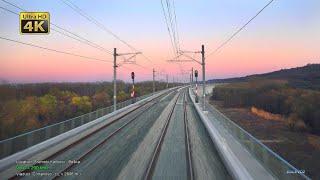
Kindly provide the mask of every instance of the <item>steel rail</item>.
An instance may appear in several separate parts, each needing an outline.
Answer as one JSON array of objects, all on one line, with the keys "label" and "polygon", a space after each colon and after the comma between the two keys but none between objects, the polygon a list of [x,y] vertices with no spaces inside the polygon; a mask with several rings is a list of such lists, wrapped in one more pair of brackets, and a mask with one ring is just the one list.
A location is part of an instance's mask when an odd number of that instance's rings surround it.
[{"label": "steel rail", "polygon": [[186,156],[188,164],[188,176],[190,180],[193,180],[194,178],[194,172],[192,158],[192,153],[190,139],[188,123],[187,108],[187,101],[186,92],[184,95],[184,122],[185,138],[186,152]]},{"label": "steel rail", "polygon": [[[156,99],[160,99],[164,96],[169,93],[171,93],[171,91],[169,91],[165,93],[148,101],[147,101],[133,109],[129,111],[112,121],[94,131],[86,135],[80,139],[72,143],[66,147],[60,150],[49,156],[44,160],[42,161],[47,161],[56,157],[66,151],[70,149],[76,145],[80,143],[97,133],[108,127],[128,115],[136,111],[141,108],[142,108],[151,102],[158,100]],[[112,133],[105,139],[107,139],[105,142],[118,132],[123,128],[132,122],[144,113],[142,112],[137,115],[122,126]],[[14,179],[18,179],[20,178],[17,174],[9,178],[10,180]],[[32,172],[34,171],[27,169],[28,170],[21,171],[21,173],[25,173]],[[154,106],[154,105],[158,103],[157,101],[156,103],[154,103],[145,110],[147,110]],[[99,145],[104,143],[102,142],[101,142],[95,146],[101,146]],[[34,165],[41,165],[44,163],[37,163]],[[97,148],[91,148],[90,150],[92,153],[92,151]],[[87,155],[83,155],[81,156],[85,156]],[[89,153],[84,153],[87,154]]]},{"label": "steel rail", "polygon": [[[123,125],[114,131],[104,139],[97,144],[93,147],[91,148],[80,156],[77,161],[81,161],[98,148],[105,144],[105,143],[115,135],[121,131],[124,128],[130,124],[134,121],[139,117],[143,115],[144,113],[145,112],[150,109],[161,101],[155,101],[161,98],[161,97],[165,95],[164,94],[152,100],[157,102],[155,102],[145,109],[144,110],[142,113],[139,113]],[[52,179],[56,179],[60,177],[63,176],[63,174],[72,168],[76,165],[79,165],[75,163],[71,163],[73,164],[69,164],[68,166],[58,173],[61,176],[56,176]]]},{"label": "steel rail", "polygon": [[153,174],[156,163],[159,156],[164,139],[165,136],[173,113],[177,104],[177,102],[181,94],[182,93],[179,93],[176,99],[175,101],[174,99],[174,104],[168,115],[164,126],[161,131],[161,133],[158,140],[157,144],[153,152],[152,157],[148,165],[148,167],[145,173],[144,178],[146,180],[147,180],[151,179]]}]

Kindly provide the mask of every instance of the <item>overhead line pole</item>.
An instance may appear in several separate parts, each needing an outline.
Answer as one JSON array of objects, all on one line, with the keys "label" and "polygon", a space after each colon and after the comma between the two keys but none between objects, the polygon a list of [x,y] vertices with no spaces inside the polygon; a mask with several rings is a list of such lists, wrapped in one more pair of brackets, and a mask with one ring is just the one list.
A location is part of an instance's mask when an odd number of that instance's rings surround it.
[{"label": "overhead line pole", "polygon": [[114,70],[113,83],[114,87],[113,92],[114,93],[113,97],[113,101],[114,111],[118,110],[117,109],[117,91],[116,78],[116,74],[117,76],[116,70],[118,66],[117,61],[117,56],[132,55],[142,54],[140,53],[142,52],[130,53],[117,53],[117,48],[114,48],[113,57],[114,55],[114,62],[113,60],[114,66],[113,64]]},{"label": "overhead line pole", "polygon": [[205,87],[206,83],[205,76],[205,53],[204,46],[203,44],[201,48],[202,60],[202,72],[203,76],[202,74],[203,78],[203,111],[205,111],[205,100],[206,92]]},{"label": "overhead line pole", "polygon": [[168,75],[167,73],[166,78],[167,83],[166,88],[170,87],[169,86],[168,81]]},{"label": "overhead line pole", "polygon": [[156,72],[153,67],[153,93],[155,93],[155,72]]},{"label": "overhead line pole", "polygon": [[173,87],[175,87],[175,83],[174,76],[172,77]]},{"label": "overhead line pole", "polygon": [[117,66],[116,61],[117,54],[117,50],[118,49],[114,48],[114,54],[113,52],[114,60],[114,67],[113,65],[114,69],[114,78],[113,83],[114,87],[113,92],[114,92],[113,101],[114,107],[114,111],[116,111],[117,107],[117,98],[116,100],[117,96],[117,92],[116,81],[116,70]]},{"label": "overhead line pole", "polygon": [[[179,56],[182,55],[188,58],[189,59],[179,60],[174,58],[171,60],[166,60],[169,62],[189,62],[194,61],[198,63],[202,66],[202,73],[203,83],[202,81],[203,89],[203,102],[202,107],[203,105],[203,111],[205,111],[205,85],[206,87],[205,78],[205,52],[204,45],[201,46],[201,51],[180,51],[179,53],[181,54],[177,56],[177,57],[181,57]],[[201,61],[199,61],[192,57],[186,54],[188,53],[200,53],[201,55]]]},{"label": "overhead line pole", "polygon": [[191,88],[193,85],[193,68],[192,66],[191,73]]}]

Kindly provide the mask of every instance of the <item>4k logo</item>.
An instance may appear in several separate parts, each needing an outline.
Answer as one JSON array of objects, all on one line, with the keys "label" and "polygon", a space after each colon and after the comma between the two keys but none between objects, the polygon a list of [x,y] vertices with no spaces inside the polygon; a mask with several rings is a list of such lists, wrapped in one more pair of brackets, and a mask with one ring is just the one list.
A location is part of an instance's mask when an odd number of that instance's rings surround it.
[{"label": "4k logo", "polygon": [[50,16],[48,12],[21,12],[20,15],[20,33],[23,34],[48,34],[50,31]]}]

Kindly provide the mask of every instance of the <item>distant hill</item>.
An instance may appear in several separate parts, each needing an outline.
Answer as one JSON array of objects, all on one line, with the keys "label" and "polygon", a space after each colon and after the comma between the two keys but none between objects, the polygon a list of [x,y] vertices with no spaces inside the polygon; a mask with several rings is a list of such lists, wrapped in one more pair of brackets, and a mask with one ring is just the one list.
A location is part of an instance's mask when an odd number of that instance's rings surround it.
[{"label": "distant hill", "polygon": [[208,80],[209,83],[224,83],[241,82],[248,81],[252,79],[260,79],[258,78],[267,79],[276,79],[287,80],[290,86],[298,88],[320,90],[320,64],[309,64],[307,65],[302,67],[298,67],[289,69],[281,69],[281,70],[268,73],[260,74],[256,74],[243,77],[232,78],[224,79],[216,79]]},{"label": "distant hill", "polygon": [[3,84],[8,84],[9,82],[3,79],[0,79],[0,85]]}]

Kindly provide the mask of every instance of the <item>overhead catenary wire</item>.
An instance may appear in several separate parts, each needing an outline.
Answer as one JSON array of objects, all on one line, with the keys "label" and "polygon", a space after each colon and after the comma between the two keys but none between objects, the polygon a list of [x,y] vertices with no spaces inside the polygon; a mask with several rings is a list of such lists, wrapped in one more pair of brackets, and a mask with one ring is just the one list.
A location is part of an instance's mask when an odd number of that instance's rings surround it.
[{"label": "overhead catenary wire", "polygon": [[49,23],[52,25],[57,28],[62,30],[73,35],[78,38],[82,40],[82,42],[90,46],[104,51],[111,55],[114,54],[111,51],[91,41],[83,37],[68,30],[64,28],[62,28],[62,27],[52,23]]},{"label": "overhead catenary wire", "polygon": [[[84,44],[88,45],[101,51],[103,51],[111,55],[112,55],[112,52],[109,50],[87,39],[77,34],[59,26],[53,23],[51,23],[49,24],[55,27],[56,28],[54,28],[51,27],[51,30],[56,32],[62,35],[80,42]],[[0,0],[22,11],[28,11],[24,9],[15,4],[12,3],[5,0]],[[19,14],[13,11],[3,7],[0,8],[6,11],[14,14],[19,15]],[[54,29],[57,28],[61,30],[66,32],[62,32],[56,29]],[[72,35],[74,36],[71,36]]]},{"label": "overhead catenary wire", "polygon": [[27,11],[25,10],[24,9],[20,7],[15,4],[12,3],[5,0],[0,0],[12,6],[17,8],[18,9],[22,11]]},{"label": "overhead catenary wire", "polygon": [[80,15],[85,18],[89,21],[93,23],[103,30],[110,34],[120,41],[125,44],[131,49],[138,52],[135,48],[128,43],[122,39],[117,35],[110,30],[105,26],[98,21],[96,19],[89,15],[83,10],[74,3],[68,0],[61,0],[62,2],[73,10]]},{"label": "overhead catenary wire", "polygon": [[165,21],[170,39],[172,46],[174,56],[176,56],[179,54],[180,48],[180,42],[178,30],[177,16],[176,16],[174,0],[161,0],[161,5],[164,16]]},{"label": "overhead catenary wire", "polygon": [[220,45],[214,50],[212,52],[208,53],[207,57],[212,55],[216,53],[220,50],[228,43],[238,34],[250,23],[264,10],[275,0],[271,0],[260,10],[251,18],[242,26],[237,30],[227,39]]},{"label": "overhead catenary wire", "polygon": [[180,56],[181,53],[180,44],[181,46],[179,33],[178,26],[178,22],[176,12],[175,4],[174,0],[159,0],[161,1],[161,5],[168,32],[172,46],[173,51],[174,59],[178,59]]},{"label": "overhead catenary wire", "polygon": [[[131,45],[127,42],[121,38],[116,34],[113,32],[103,24],[101,23],[97,20],[88,14],[78,6],[74,3],[68,0],[61,0],[63,3],[80,15],[89,21],[94,24],[101,29],[111,35],[118,40],[127,46],[133,51],[137,52],[141,52]],[[142,53],[142,56],[147,60],[153,64],[155,63],[149,58]]]},{"label": "overhead catenary wire", "polygon": [[99,50],[107,53],[108,54],[112,55],[112,52],[111,51],[104,48],[103,47],[94,45],[88,42],[84,41],[80,39],[78,39],[67,34],[63,32],[56,30],[58,29],[52,29],[52,28],[50,29],[60,34],[75,40],[90,46]]},{"label": "overhead catenary wire", "polygon": [[11,10],[4,7],[1,7],[0,5],[0,9],[4,10],[5,11],[9,12],[13,14],[19,15],[19,14]]},{"label": "overhead catenary wire", "polygon": [[[52,51],[57,53],[61,53],[65,54],[79,57],[84,58],[91,60],[101,61],[109,63],[113,62],[112,61],[108,61],[96,58],[94,58],[77,54],[72,53],[68,52],[66,52],[58,50],[45,47],[43,47],[29,43],[22,42],[15,40],[14,40],[7,38],[0,37],[0,39],[1,39],[17,43],[30,46],[37,48],[40,48],[45,50]],[[59,31],[52,28],[50,29],[64,35],[81,42],[84,42],[79,39],[73,37],[69,35]],[[19,14],[6,8],[2,7],[0,7],[0,9],[2,9],[13,14],[19,15]],[[122,68],[131,71],[133,71],[134,70],[130,68],[123,65],[121,65]],[[16,7],[20,9],[20,7],[16,6],[14,7]],[[87,44],[90,45],[92,44]],[[13,3],[12,5],[14,5]]]},{"label": "overhead catenary wire", "polygon": [[[103,51],[111,55],[113,54],[113,52],[83,37],[62,27],[55,24],[51,22],[50,24],[56,28],[58,28],[56,29],[52,28],[50,29],[62,35],[70,38],[80,42],[84,44],[88,45],[101,51]],[[13,3],[9,2],[5,0],[0,0],[22,11],[28,11],[24,9]],[[153,61],[150,58],[143,54],[141,54],[142,56],[143,57],[154,65]],[[73,3],[69,1],[69,2],[73,4],[73,6],[83,13],[85,12],[82,10],[77,6]],[[12,13],[19,15],[19,14],[10,10],[6,9],[4,9]],[[127,43],[128,46],[132,48],[137,51],[139,51],[138,50],[134,48],[134,47]],[[119,41],[120,39],[117,35],[113,33],[112,35],[118,37]],[[126,43],[126,42],[121,39],[122,43]],[[57,29],[59,29],[66,32],[62,32],[58,30]],[[71,8],[73,7],[68,6]],[[110,33],[112,33],[111,30]],[[75,8],[74,10],[76,11]],[[101,23],[100,24],[103,26]]]},{"label": "overhead catenary wire", "polygon": [[30,43],[28,43],[12,39],[0,36],[0,39],[16,43],[21,44],[32,47],[34,47],[36,48],[45,50],[62,54],[64,54],[77,57],[81,57],[81,58],[93,60],[98,61],[110,63],[114,62],[110,60],[107,60],[91,57],[83,55],[73,53],[65,51],[58,50],[50,48],[49,48],[42,46]]},{"label": "overhead catenary wire", "polygon": [[171,23],[171,28],[173,32],[174,36],[175,44],[177,50],[177,54],[178,54],[180,50],[179,47],[178,31],[177,26],[177,20],[175,12],[174,0],[166,0],[168,5],[168,11],[170,15]]},{"label": "overhead catenary wire", "polygon": [[[180,46],[179,34],[178,29],[176,13],[175,8],[174,0],[166,0],[167,2],[168,13],[170,14],[171,22],[171,28],[173,31],[175,42],[176,40],[175,45],[177,50],[176,54],[176,56],[178,60],[180,56],[179,56],[181,51]],[[181,74],[182,73],[184,72],[184,70],[181,64],[179,62],[178,64]]]},{"label": "overhead catenary wire", "polygon": [[[65,36],[80,42],[95,48],[99,50],[107,52],[109,54],[113,54],[112,52],[82,37],[81,36],[74,33],[59,26],[52,23],[49,23],[59,29],[63,30],[61,31],[60,31],[54,28],[51,28],[51,30]],[[4,0],[0,0],[22,11],[28,11],[24,9],[15,4],[8,2]],[[2,9],[13,14],[18,15],[20,14],[11,10],[0,6],[0,9]],[[79,55],[67,52],[67,54],[72,55],[70,54],[75,55],[79,57],[87,58],[87,56]],[[138,64],[134,64],[144,69],[150,69],[146,67]],[[132,69],[127,67],[123,65],[120,66],[125,69],[133,71],[132,70]],[[44,48],[47,50],[53,50],[60,53],[60,52],[61,51],[48,48]],[[74,35],[76,37],[71,36],[68,34],[67,33]],[[94,59],[97,60],[97,58],[91,58],[90,56],[90,59]],[[124,56],[123,59],[125,59]],[[24,44],[26,45],[25,42]],[[66,31],[64,32],[62,31]],[[76,38],[77,37],[79,38]]]},{"label": "overhead catenary wire", "polygon": [[178,53],[177,41],[175,28],[174,21],[173,17],[172,12],[171,4],[169,0],[166,0],[166,7],[168,15],[170,21],[169,21],[173,37],[174,45],[175,45],[176,53]]},{"label": "overhead catenary wire", "polygon": [[[82,43],[84,43],[88,45],[103,51],[105,51],[105,50],[100,48],[87,43],[82,41],[81,40],[71,36],[63,32],[57,30],[53,28],[51,28],[51,30],[58,33],[68,37],[72,39],[76,40]],[[2,9],[13,14],[19,15],[19,14],[13,11],[6,8],[0,6],[0,9]]]},{"label": "overhead catenary wire", "polygon": [[[53,29],[51,26],[51,30],[60,34],[80,42],[101,50],[105,51],[110,54],[112,54],[112,52],[107,50],[104,48],[90,41],[85,38],[55,24],[51,23],[50,24],[55,27]],[[92,60],[94,60],[106,62],[111,62],[113,61],[109,61],[92,57],[87,56],[59,50],[41,46],[39,45],[21,41],[8,38],[4,37],[0,37],[0,39],[28,46],[45,50],[58,53],[74,56]],[[7,1],[3,0],[0,0],[22,11],[28,11],[17,5]],[[13,14],[18,15],[20,14],[18,13],[13,11],[2,7],[0,7],[2,9]],[[143,66],[139,64],[134,64],[137,66],[144,69],[150,69],[149,67]],[[127,67],[124,67],[124,65],[120,65],[124,68],[128,70],[133,70]],[[147,60],[149,58],[142,54]]]},{"label": "overhead catenary wire", "polygon": [[145,66],[141,65],[137,63],[133,64],[141,68],[148,70],[152,70],[152,68],[149,68]]},{"label": "overhead catenary wire", "polygon": [[171,30],[170,30],[168,18],[169,18],[166,13],[163,2],[163,0],[161,0],[161,4],[163,12],[164,17],[168,32],[170,39],[171,44],[173,49],[173,53],[176,54],[177,51],[174,43],[173,36],[171,34]]},{"label": "overhead catenary wire", "polygon": [[177,41],[178,45],[177,43],[178,49],[179,52],[180,50],[180,40],[178,27],[178,23],[177,18],[175,5],[174,0],[172,0],[173,4],[173,8],[174,18],[176,31]]}]

